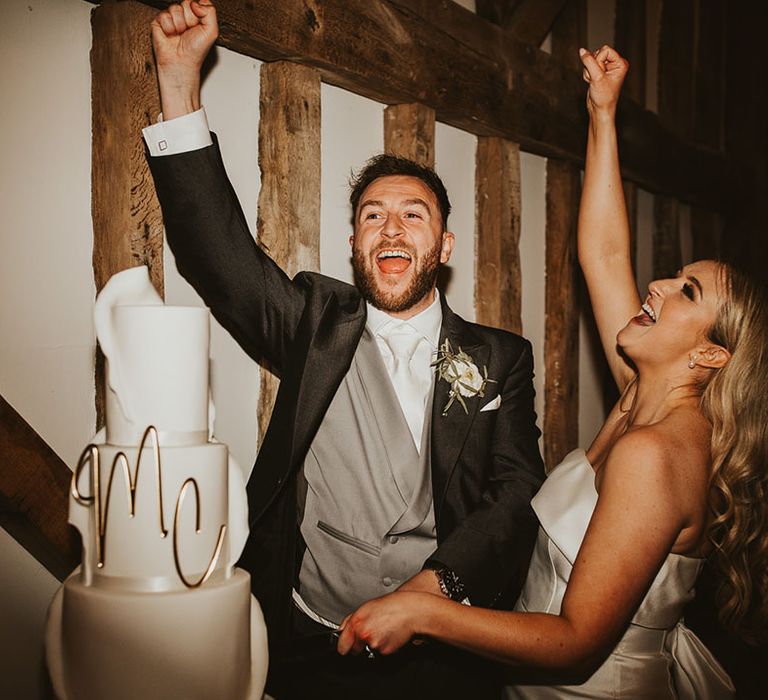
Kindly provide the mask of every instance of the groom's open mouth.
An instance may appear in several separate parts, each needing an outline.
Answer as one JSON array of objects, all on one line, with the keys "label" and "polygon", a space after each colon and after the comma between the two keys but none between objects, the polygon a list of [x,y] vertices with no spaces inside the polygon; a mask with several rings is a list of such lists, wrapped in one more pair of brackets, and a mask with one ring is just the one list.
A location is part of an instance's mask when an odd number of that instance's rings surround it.
[{"label": "groom's open mouth", "polygon": [[378,252],[376,256],[376,263],[380,271],[384,274],[399,274],[405,272],[411,264],[412,260],[410,253],[401,249],[386,249]]}]

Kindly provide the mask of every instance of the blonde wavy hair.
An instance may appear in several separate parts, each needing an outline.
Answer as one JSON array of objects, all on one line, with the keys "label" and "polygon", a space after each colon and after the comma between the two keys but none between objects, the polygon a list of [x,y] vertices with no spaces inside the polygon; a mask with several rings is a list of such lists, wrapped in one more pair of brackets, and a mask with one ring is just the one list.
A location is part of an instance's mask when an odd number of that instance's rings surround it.
[{"label": "blonde wavy hair", "polygon": [[765,637],[768,626],[768,397],[768,297],[755,281],[729,265],[721,264],[721,294],[723,298],[717,319],[708,334],[711,341],[727,349],[732,356],[725,366],[713,372],[702,392],[702,408],[712,425],[712,470],[710,496],[710,522],[708,535],[713,547],[711,559],[721,577],[717,595],[720,622],[747,641],[756,643]]}]

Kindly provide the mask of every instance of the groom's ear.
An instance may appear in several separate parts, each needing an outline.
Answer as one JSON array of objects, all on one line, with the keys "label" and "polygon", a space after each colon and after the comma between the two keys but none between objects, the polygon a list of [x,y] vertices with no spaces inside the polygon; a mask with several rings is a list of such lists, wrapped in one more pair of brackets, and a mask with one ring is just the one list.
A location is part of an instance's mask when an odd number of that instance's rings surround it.
[{"label": "groom's ear", "polygon": [[450,259],[455,242],[455,237],[453,233],[449,231],[444,231],[442,235],[442,241],[440,258],[440,262],[443,264],[447,263]]},{"label": "groom's ear", "polygon": [[350,248],[353,248],[354,246],[354,233],[352,234],[350,234],[349,239]]}]

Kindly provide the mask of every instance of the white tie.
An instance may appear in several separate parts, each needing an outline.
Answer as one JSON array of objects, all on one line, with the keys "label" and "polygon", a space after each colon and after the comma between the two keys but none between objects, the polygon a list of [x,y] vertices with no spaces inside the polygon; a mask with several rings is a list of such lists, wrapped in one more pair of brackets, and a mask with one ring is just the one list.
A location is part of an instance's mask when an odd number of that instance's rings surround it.
[{"label": "white tie", "polygon": [[410,326],[400,325],[386,330],[382,335],[392,354],[393,361],[392,382],[402,410],[418,451],[420,444],[424,419],[425,403],[423,393],[420,389],[421,382],[412,372],[411,361],[418,345],[423,339],[421,335]]}]

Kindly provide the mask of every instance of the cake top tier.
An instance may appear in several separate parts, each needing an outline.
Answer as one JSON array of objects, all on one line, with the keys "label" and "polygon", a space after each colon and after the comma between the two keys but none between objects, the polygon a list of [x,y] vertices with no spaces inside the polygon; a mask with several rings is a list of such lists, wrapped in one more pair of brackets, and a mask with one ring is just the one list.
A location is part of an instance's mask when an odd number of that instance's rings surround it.
[{"label": "cake top tier", "polygon": [[138,444],[147,426],[155,426],[164,446],[192,445],[206,443],[209,435],[208,394],[209,314],[206,308],[166,306],[151,284],[146,266],[127,269],[113,276],[98,296],[95,306],[95,323],[97,338],[107,361],[106,412],[106,439],[109,444],[124,446]]}]

